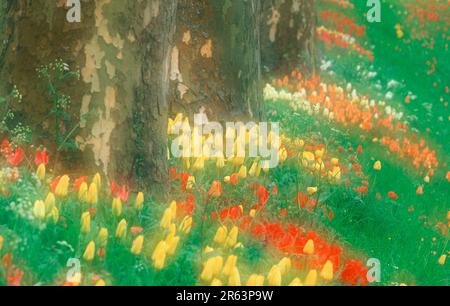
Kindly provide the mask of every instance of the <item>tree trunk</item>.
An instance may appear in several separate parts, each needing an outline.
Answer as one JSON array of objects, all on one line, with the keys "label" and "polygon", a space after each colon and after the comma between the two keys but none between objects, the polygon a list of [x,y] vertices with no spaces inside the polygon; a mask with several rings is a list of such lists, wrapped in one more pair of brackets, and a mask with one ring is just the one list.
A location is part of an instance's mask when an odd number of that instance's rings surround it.
[{"label": "tree trunk", "polygon": [[261,9],[259,0],[228,0],[218,1],[200,0],[196,1],[186,0],[179,0],[177,23],[177,45],[172,49],[171,74],[171,114],[179,112],[191,114],[204,110],[210,119],[221,121],[254,119],[260,120],[263,113],[261,73],[260,28]]},{"label": "tree trunk", "polygon": [[[167,171],[166,160],[166,131],[168,106],[167,99],[170,46],[175,27],[176,0],[130,0],[116,1],[110,0],[82,1],[81,23],[69,23],[66,19],[66,1],[19,0],[13,13],[14,27],[11,40],[6,50],[0,73],[1,84],[7,87],[16,84],[23,95],[23,105],[16,107],[15,111],[22,114],[25,122],[37,132],[35,142],[44,144],[54,152],[52,158],[75,172],[90,169],[89,165],[94,165],[109,177],[129,180],[137,169],[147,185],[164,184]],[[59,57],[71,66],[80,69],[80,79],[64,84],[61,90],[72,98],[71,105],[65,109],[76,126],[61,126],[63,134],[71,136],[83,153],[66,151],[58,152],[52,140],[55,126],[50,112],[52,104],[47,94],[45,85],[36,75],[36,68],[50,63]]]},{"label": "tree trunk", "polygon": [[287,74],[296,69],[306,73],[315,74],[316,68],[315,31],[316,25],[315,4],[315,0],[263,0],[262,43],[262,59],[265,75],[271,77],[275,74],[282,75]]}]

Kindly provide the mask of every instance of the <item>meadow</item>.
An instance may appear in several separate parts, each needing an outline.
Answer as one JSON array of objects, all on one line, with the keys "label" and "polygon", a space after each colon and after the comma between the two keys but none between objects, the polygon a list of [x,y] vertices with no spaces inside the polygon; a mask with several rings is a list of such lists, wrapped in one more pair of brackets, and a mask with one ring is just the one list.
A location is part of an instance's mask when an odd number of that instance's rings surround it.
[{"label": "meadow", "polygon": [[[367,23],[365,5],[338,0],[317,2],[318,22],[316,31],[320,68],[316,75],[310,76],[294,67],[289,74],[274,76],[264,89],[266,121],[280,123],[279,165],[272,169],[261,167],[260,158],[239,158],[211,157],[207,152],[196,158],[170,158],[170,187],[167,201],[162,202],[137,187],[118,182],[102,175],[70,175],[52,170],[52,157],[40,144],[19,146],[6,136],[1,145],[0,198],[0,285],[41,285],[86,286],[123,285],[303,286],[323,285],[352,286],[448,285],[450,279],[449,246],[450,230],[450,114],[448,109],[450,78],[448,16],[450,5],[435,1],[382,1],[382,23]],[[178,122],[188,124],[193,122],[181,113],[168,120],[168,133]]]}]

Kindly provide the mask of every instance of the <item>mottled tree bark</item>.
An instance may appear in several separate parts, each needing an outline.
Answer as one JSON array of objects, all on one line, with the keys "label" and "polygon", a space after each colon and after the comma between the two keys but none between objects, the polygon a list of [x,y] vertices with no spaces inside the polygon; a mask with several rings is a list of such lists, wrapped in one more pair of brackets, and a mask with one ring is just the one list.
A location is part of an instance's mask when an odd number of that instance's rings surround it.
[{"label": "mottled tree bark", "polygon": [[315,35],[316,22],[315,7],[315,0],[262,0],[263,10],[262,35],[262,58],[265,75],[271,77],[275,74],[281,75],[290,73],[294,69],[299,69],[301,72],[315,74],[316,64]]},{"label": "mottled tree bark", "polygon": [[35,69],[60,58],[81,72],[81,78],[64,85],[63,90],[73,99],[68,111],[77,127],[73,135],[82,153],[59,152],[58,164],[77,173],[86,173],[86,167],[92,172],[100,169],[110,178],[130,181],[137,170],[147,186],[163,185],[167,174],[166,157],[167,93],[169,82],[169,59],[172,37],[175,28],[176,0],[132,0],[116,1],[110,0],[82,1],[81,23],[67,23],[66,16],[65,0],[56,1],[40,0],[17,0],[12,16],[14,28],[4,56],[5,60],[0,72],[1,87],[5,88],[16,84],[23,95],[23,106],[17,107],[16,111],[22,114],[25,122],[35,130],[36,142],[55,149],[51,140],[54,126],[49,117],[49,103],[42,80],[38,80]]},{"label": "mottled tree bark", "polygon": [[260,120],[263,113],[261,71],[260,29],[261,9],[259,0],[226,0],[216,1],[200,0],[196,1],[186,0],[179,0],[177,23],[177,45],[172,49],[171,56],[171,114],[179,112],[191,114],[204,110],[210,119],[221,121],[234,120]]}]

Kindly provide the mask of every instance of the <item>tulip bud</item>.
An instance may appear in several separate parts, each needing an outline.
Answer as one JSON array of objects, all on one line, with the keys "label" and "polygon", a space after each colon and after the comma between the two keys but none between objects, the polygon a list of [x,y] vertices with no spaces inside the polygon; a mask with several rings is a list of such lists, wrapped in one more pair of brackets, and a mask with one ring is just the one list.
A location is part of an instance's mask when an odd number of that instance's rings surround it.
[{"label": "tulip bud", "polygon": [[308,240],[303,249],[303,253],[309,255],[315,254],[314,253],[314,241],[310,239],[311,240]]},{"label": "tulip bud", "polygon": [[186,236],[191,231],[193,223],[193,221],[192,217],[188,216],[186,216],[182,221],[180,225],[180,231],[184,233]]},{"label": "tulip bud", "polygon": [[230,247],[232,247],[236,245],[238,236],[238,231],[239,231],[237,226],[234,226],[230,232],[225,242],[225,248]]},{"label": "tulip bud", "polygon": [[374,169],[375,170],[380,171],[382,167],[382,166],[380,161],[376,161],[373,167]]},{"label": "tulip bud", "polygon": [[226,226],[222,226],[220,227],[219,227],[214,238],[214,242],[219,245],[225,242],[226,239],[228,234],[228,230],[227,230]]},{"label": "tulip bud", "polygon": [[49,192],[46,198],[45,202],[45,206],[46,212],[51,212],[53,209],[55,205],[55,197],[53,193]]},{"label": "tulip bud", "polygon": [[164,213],[160,223],[161,228],[165,229],[169,227],[171,223],[172,217],[172,212],[170,208],[167,208]]},{"label": "tulip bud", "polygon": [[211,282],[211,286],[220,287],[224,286],[223,285],[222,281],[216,278]]},{"label": "tulip bud", "polygon": [[282,275],[288,273],[291,268],[291,259],[287,257],[285,257],[278,263],[278,267]]},{"label": "tulip bud", "polygon": [[37,176],[39,180],[43,181],[45,179],[46,173],[46,168],[44,163],[43,163],[39,165],[36,172],[36,176]]},{"label": "tulip bud", "polygon": [[144,201],[144,194],[141,192],[139,192],[136,197],[135,204],[136,205],[134,205],[137,210],[142,210]]},{"label": "tulip bud", "polygon": [[261,169],[261,165],[259,161],[254,161],[249,171],[249,175],[253,177],[259,177],[260,175]]},{"label": "tulip bud", "polygon": [[278,266],[279,265],[274,265],[271,269],[267,277],[269,286],[281,286],[282,278],[281,272]]},{"label": "tulip bud", "polygon": [[60,197],[66,197],[68,193],[68,189],[70,178],[66,175],[65,175],[61,177],[57,185],[55,190],[55,194]]},{"label": "tulip bud", "polygon": [[328,281],[331,281],[333,278],[333,265],[331,261],[329,260],[327,260],[320,273],[320,276],[324,279]]},{"label": "tulip bud", "polygon": [[230,276],[231,273],[233,268],[236,266],[237,260],[238,259],[237,256],[233,255],[229,255],[226,261],[223,269],[222,274],[226,276]]},{"label": "tulip bud", "polygon": [[305,279],[304,285],[307,286],[312,286],[316,285],[317,279],[317,271],[315,270],[310,270]]},{"label": "tulip bud", "polygon": [[137,256],[140,255],[140,254],[142,250],[144,240],[144,236],[142,235],[141,235],[134,239],[134,240],[132,244],[131,251],[131,253]]},{"label": "tulip bud", "polygon": [[91,217],[89,212],[85,212],[82,214],[81,221],[81,232],[86,234],[90,232],[90,225]]},{"label": "tulip bud", "polygon": [[125,219],[122,219],[119,223],[116,229],[116,231],[115,236],[120,239],[122,239],[126,237],[127,229],[127,223]]},{"label": "tulip bud", "polygon": [[79,200],[83,201],[87,201],[88,186],[86,182],[82,182],[80,186],[78,192],[78,196]]},{"label": "tulip bud", "polygon": [[98,186],[95,182],[91,183],[88,190],[86,199],[87,203],[93,205],[97,204],[98,200]]},{"label": "tulip bud", "polygon": [[445,265],[446,260],[447,256],[448,255],[441,255],[438,261],[439,264],[443,266],[444,265]]},{"label": "tulip bud", "polygon": [[252,274],[249,278],[246,284],[246,286],[263,286],[264,284],[264,276],[256,274]]},{"label": "tulip bud", "polygon": [[87,261],[92,261],[94,259],[95,253],[95,245],[94,241],[90,241],[86,248],[85,253],[84,251],[83,258]]},{"label": "tulip bud", "polygon": [[231,271],[228,282],[228,286],[241,286],[240,275],[239,271],[237,267],[233,267],[233,268]]},{"label": "tulip bud", "polygon": [[303,286],[303,285],[300,279],[298,278],[294,278],[289,285],[290,286]]},{"label": "tulip bud", "polygon": [[105,228],[101,228],[98,234],[98,240],[100,248],[106,248],[107,244],[107,242],[109,234],[107,229]]},{"label": "tulip bud", "polygon": [[92,182],[97,185],[97,189],[100,189],[102,180],[100,174],[98,173],[96,173],[94,177]]},{"label": "tulip bud", "polygon": [[0,235],[0,252],[2,250],[4,241],[4,237]]},{"label": "tulip bud", "polygon": [[176,251],[180,238],[177,236],[173,236],[166,240],[167,248],[167,255],[173,255]]},{"label": "tulip bud", "polygon": [[36,201],[34,205],[33,212],[34,215],[37,219],[42,220],[46,217],[45,203],[43,201],[39,200],[37,201]]},{"label": "tulip bud", "polygon": [[200,279],[204,281],[209,281],[214,277],[215,273],[215,257],[213,258],[209,258],[204,265],[202,272],[200,275]]},{"label": "tulip bud", "polygon": [[97,281],[95,285],[97,287],[102,287],[106,286],[106,284],[104,280],[102,279],[101,279]]},{"label": "tulip bud", "polygon": [[112,212],[115,217],[119,217],[122,213],[122,203],[120,199],[121,198],[115,198],[113,199],[112,208]]},{"label": "tulip bud", "polygon": [[51,215],[55,224],[58,222],[59,218],[59,211],[57,207],[53,207],[52,210]]},{"label": "tulip bud", "polygon": [[245,166],[241,166],[241,167],[238,173],[240,178],[246,178],[247,176],[247,168]]},{"label": "tulip bud", "polygon": [[165,241],[160,241],[156,247],[152,255],[152,259],[154,263],[154,267],[159,270],[163,269],[164,267],[166,255],[167,245]]}]

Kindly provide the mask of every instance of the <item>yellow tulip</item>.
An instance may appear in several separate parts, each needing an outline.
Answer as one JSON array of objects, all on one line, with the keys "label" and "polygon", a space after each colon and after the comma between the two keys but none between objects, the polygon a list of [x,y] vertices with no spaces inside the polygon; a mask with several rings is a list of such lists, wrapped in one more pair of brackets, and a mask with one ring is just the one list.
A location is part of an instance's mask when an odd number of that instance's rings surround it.
[{"label": "yellow tulip", "polygon": [[222,287],[223,285],[222,281],[216,278],[211,282],[211,286],[218,287]]},{"label": "yellow tulip", "polygon": [[83,182],[80,186],[80,187],[78,191],[78,196],[79,200],[83,201],[87,201],[87,198],[88,186],[86,182]]},{"label": "yellow tulip", "polygon": [[97,281],[95,285],[97,287],[102,287],[106,286],[106,284],[104,280],[102,279],[101,279]]},{"label": "yellow tulip", "polygon": [[327,260],[320,273],[320,276],[324,279],[328,281],[334,280],[333,279],[333,265],[331,261],[329,260]]},{"label": "yellow tulip", "polygon": [[45,163],[44,165],[43,163],[39,165],[36,172],[36,176],[37,176],[39,180],[43,181],[45,178],[46,174],[46,170]]},{"label": "yellow tulip", "polygon": [[253,177],[259,177],[261,172],[261,163],[259,161],[255,161],[252,165],[249,171],[249,175]]},{"label": "yellow tulip", "polygon": [[339,164],[339,159],[335,158],[332,158],[331,160],[331,164],[334,166],[338,166]]},{"label": "yellow tulip", "polygon": [[165,264],[166,254],[167,249],[167,245],[165,241],[160,241],[156,247],[152,255],[152,259],[154,264],[154,267],[159,270],[163,269]]},{"label": "yellow tulip", "polygon": [[53,207],[52,210],[51,215],[53,219],[54,223],[57,223],[59,219],[59,211],[57,207]]},{"label": "yellow tulip", "polygon": [[171,211],[172,217],[175,218],[177,214],[177,203],[176,201],[172,201],[169,206],[169,208]]},{"label": "yellow tulip", "polygon": [[65,175],[61,177],[56,187],[55,192],[56,196],[62,197],[66,197],[68,193],[68,190],[70,178],[66,175]]},{"label": "yellow tulip", "polygon": [[53,193],[49,192],[45,200],[45,208],[47,212],[48,212],[52,211],[55,205],[55,197]]},{"label": "yellow tulip", "polygon": [[294,278],[289,285],[290,286],[303,286],[303,285],[300,279],[298,278]]},{"label": "yellow tulip", "polygon": [[131,251],[131,253],[137,256],[141,254],[144,240],[144,236],[142,235],[140,235],[136,238],[135,238],[132,244]]},{"label": "yellow tulip", "polygon": [[84,255],[83,253],[83,258],[87,261],[92,261],[94,259],[95,255],[95,243],[94,241],[90,241],[85,250]]},{"label": "yellow tulip", "polygon": [[267,278],[269,286],[281,286],[282,278],[282,274],[278,266],[279,265],[274,265],[269,272]]},{"label": "yellow tulip", "polygon": [[374,167],[374,170],[380,171],[382,167],[381,161],[376,161],[374,164],[373,169]]},{"label": "yellow tulip", "polygon": [[46,216],[45,204],[43,201],[39,200],[35,202],[33,210],[33,213],[36,218],[40,220],[43,220]]},{"label": "yellow tulip", "polygon": [[430,178],[428,175],[424,177],[424,181],[425,183],[429,183],[430,182]]},{"label": "yellow tulip", "polygon": [[308,187],[307,190],[308,195],[311,195],[309,196],[316,194],[318,190],[318,188],[316,187]]},{"label": "yellow tulip", "polygon": [[172,220],[172,210],[169,208],[167,208],[164,212],[163,216],[160,223],[161,228],[166,229],[167,227],[168,229],[170,225]]},{"label": "yellow tulip", "polygon": [[127,229],[127,223],[125,219],[122,219],[119,223],[116,229],[115,237],[122,239],[126,237]]},{"label": "yellow tulip", "polygon": [[287,160],[288,154],[286,149],[284,148],[283,148],[279,150],[279,155],[278,155],[280,163],[281,162],[283,162]]},{"label": "yellow tulip", "polygon": [[252,219],[253,218],[256,216],[256,211],[257,213],[256,209],[252,209],[249,213],[249,215]]},{"label": "yellow tulip", "polygon": [[144,194],[141,192],[139,192],[136,197],[135,203],[134,207],[138,210],[142,210],[144,201]]},{"label": "yellow tulip", "polygon": [[208,246],[206,246],[204,250],[204,252],[205,254],[213,252],[214,250],[212,247]]},{"label": "yellow tulip", "polygon": [[239,171],[238,173],[239,177],[244,179],[245,178],[247,177],[247,168],[245,166],[241,166]]},{"label": "yellow tulip", "polygon": [[237,242],[238,234],[239,230],[237,226],[234,226],[229,233],[224,246],[225,248],[229,247],[233,247],[235,246]]},{"label": "yellow tulip", "polygon": [[2,250],[4,241],[4,237],[0,235],[0,252]]},{"label": "yellow tulip", "polygon": [[172,255],[175,254],[180,238],[177,236],[173,236],[166,240],[167,248],[167,253],[168,255]]},{"label": "yellow tulip", "polygon": [[278,263],[278,267],[282,275],[283,275],[289,272],[292,266],[291,259],[287,257],[285,257]]},{"label": "yellow tulip", "polygon": [[98,238],[99,246],[102,248],[106,248],[109,234],[107,229],[105,228],[101,228],[98,234]]},{"label": "yellow tulip", "polygon": [[222,226],[218,228],[214,238],[214,242],[219,245],[225,242],[226,239],[228,234],[228,230],[227,230],[226,226]]},{"label": "yellow tulip", "polygon": [[239,271],[237,267],[233,267],[233,268],[231,271],[228,281],[228,286],[233,286],[238,287],[236,286],[241,286],[240,275]]},{"label": "yellow tulip", "polygon": [[209,258],[204,265],[202,272],[200,275],[200,279],[204,281],[209,281],[214,278],[213,277],[219,273],[220,273],[221,267],[223,264],[223,260],[220,255],[215,257]]},{"label": "yellow tulip", "polygon": [[97,185],[97,189],[100,189],[102,180],[100,174],[98,173],[96,173],[94,177],[92,182]]},{"label": "yellow tulip", "polygon": [[220,275],[223,269],[224,261],[222,256],[217,256],[213,258],[213,274],[216,275]]},{"label": "yellow tulip", "polygon": [[317,281],[317,270],[310,270],[306,277],[305,282],[304,281],[305,286],[312,286],[316,285]]},{"label": "yellow tulip", "polygon": [[248,278],[246,285],[247,286],[263,286],[264,284],[264,277],[263,275],[253,274]]},{"label": "yellow tulip", "polygon": [[186,216],[182,221],[180,225],[180,231],[186,235],[190,233],[191,229],[192,229],[193,221],[192,217],[188,216]]},{"label": "yellow tulip", "polygon": [[315,254],[314,253],[314,241],[310,239],[311,240],[308,240],[303,249],[303,253],[309,255]]},{"label": "yellow tulip", "polygon": [[98,200],[98,185],[94,182],[90,184],[87,194],[86,199],[86,201],[87,203],[93,205],[97,204]]},{"label": "yellow tulip", "polygon": [[84,233],[89,233],[90,231],[90,225],[91,217],[89,212],[85,212],[82,214],[81,221],[81,232]]},{"label": "yellow tulip", "polygon": [[238,259],[236,255],[229,255],[227,259],[223,268],[222,274],[226,276],[230,276],[231,273],[233,268],[236,266],[237,260]]},{"label": "yellow tulip", "polygon": [[438,261],[439,264],[443,266],[444,264],[445,266],[447,255],[441,255]]},{"label": "yellow tulip", "polygon": [[122,202],[120,198],[114,198],[112,204],[112,212],[115,217],[119,217],[122,213]]}]

